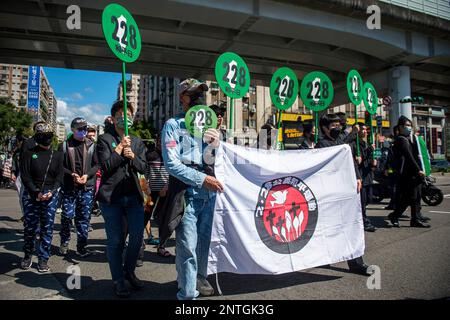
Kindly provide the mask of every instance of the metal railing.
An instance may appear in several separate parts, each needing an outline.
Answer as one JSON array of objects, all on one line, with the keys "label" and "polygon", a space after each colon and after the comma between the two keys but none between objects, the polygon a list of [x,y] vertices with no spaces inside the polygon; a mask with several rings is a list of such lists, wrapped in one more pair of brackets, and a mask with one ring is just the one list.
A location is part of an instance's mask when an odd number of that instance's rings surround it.
[{"label": "metal railing", "polygon": [[379,0],[382,2],[388,3],[394,5],[400,6],[412,10],[441,18],[443,19],[450,20],[450,1],[442,0]]}]

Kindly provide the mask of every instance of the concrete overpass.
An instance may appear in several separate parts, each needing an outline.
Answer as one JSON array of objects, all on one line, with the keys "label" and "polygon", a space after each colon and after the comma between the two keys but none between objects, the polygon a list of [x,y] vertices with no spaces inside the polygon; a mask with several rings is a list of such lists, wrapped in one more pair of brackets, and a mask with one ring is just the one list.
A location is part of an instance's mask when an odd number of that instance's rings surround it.
[{"label": "concrete overpass", "polygon": [[[391,1],[299,0],[156,0],[146,1],[115,1],[122,4],[133,14],[139,26],[143,43],[140,60],[128,66],[128,72],[182,77],[193,76],[212,80],[214,64],[218,55],[226,51],[233,51],[241,55],[249,66],[252,77],[257,84],[268,84],[273,73],[279,66],[288,66],[295,70],[299,79],[312,70],[322,70],[330,76],[336,88],[335,104],[348,102],[344,88],[345,76],[349,69],[355,68],[360,71],[364,79],[373,81],[380,95],[390,94],[396,100],[407,94],[420,95],[426,98],[427,102],[442,105],[450,105],[450,22],[445,15],[433,15],[386,3]],[[101,30],[101,12],[110,1],[81,0],[77,2],[81,9],[81,30],[67,30],[67,7],[75,2],[71,0],[49,0],[27,1],[3,0],[0,15],[0,62],[57,67],[120,72],[120,65],[107,46]],[[366,27],[367,7],[371,4],[377,4],[381,9],[381,30],[370,30]]]}]

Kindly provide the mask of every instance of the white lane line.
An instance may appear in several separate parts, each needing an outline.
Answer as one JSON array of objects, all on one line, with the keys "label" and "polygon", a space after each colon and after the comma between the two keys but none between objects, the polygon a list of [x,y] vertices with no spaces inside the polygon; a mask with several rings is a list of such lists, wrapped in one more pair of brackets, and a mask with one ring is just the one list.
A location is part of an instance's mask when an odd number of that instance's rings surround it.
[{"label": "white lane line", "polygon": [[442,211],[428,211],[431,213],[445,213],[450,214],[450,212]]},{"label": "white lane line", "polygon": [[446,194],[445,196],[444,194],[444,198],[450,198],[450,194]]}]

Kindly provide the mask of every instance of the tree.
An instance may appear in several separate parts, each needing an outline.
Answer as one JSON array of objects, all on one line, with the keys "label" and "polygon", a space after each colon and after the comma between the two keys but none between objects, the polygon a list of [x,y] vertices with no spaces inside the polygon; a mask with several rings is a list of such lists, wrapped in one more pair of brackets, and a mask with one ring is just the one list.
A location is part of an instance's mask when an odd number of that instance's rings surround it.
[{"label": "tree", "polygon": [[23,109],[21,108],[18,112],[16,107],[13,103],[8,102],[4,99],[0,99],[0,140],[2,144],[10,137],[16,135],[24,134],[28,134],[33,131],[31,129],[32,123],[32,116]]},{"label": "tree", "polygon": [[141,138],[142,140],[146,141],[151,140],[154,135],[155,130],[154,129],[151,123],[145,120],[141,121],[139,121],[134,123],[132,127],[130,129],[130,133]]}]

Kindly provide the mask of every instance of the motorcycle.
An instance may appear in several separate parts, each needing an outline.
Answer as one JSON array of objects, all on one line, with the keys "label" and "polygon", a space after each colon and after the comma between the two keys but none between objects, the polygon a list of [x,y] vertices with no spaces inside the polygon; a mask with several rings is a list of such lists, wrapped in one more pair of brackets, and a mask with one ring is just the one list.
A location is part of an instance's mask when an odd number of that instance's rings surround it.
[{"label": "motorcycle", "polygon": [[435,178],[431,176],[427,176],[426,178],[425,176],[425,181],[422,185],[421,192],[421,197],[423,201],[427,204],[431,206],[437,206],[442,203],[444,196],[442,191],[433,184],[437,183]]},{"label": "motorcycle", "polygon": [[[433,176],[427,176],[422,184],[421,189],[421,198],[427,205],[432,206],[437,206],[442,203],[443,199],[443,192],[439,188],[435,186],[436,180]],[[380,203],[383,199],[391,197],[392,191],[392,187],[389,181],[389,178],[383,175],[375,175],[375,182],[372,186],[372,203]]]}]

